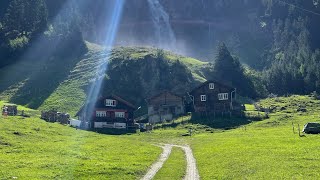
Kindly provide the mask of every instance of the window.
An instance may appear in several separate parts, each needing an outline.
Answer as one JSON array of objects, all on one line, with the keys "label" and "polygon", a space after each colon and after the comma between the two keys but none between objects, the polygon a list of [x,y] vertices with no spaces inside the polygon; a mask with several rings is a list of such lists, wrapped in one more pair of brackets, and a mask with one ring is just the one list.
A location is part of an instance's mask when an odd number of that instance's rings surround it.
[{"label": "window", "polygon": [[125,113],[123,112],[115,112],[115,117],[118,118],[124,118],[125,117]]},{"label": "window", "polygon": [[106,99],[105,104],[106,106],[115,107],[116,105],[116,100],[108,99]]},{"label": "window", "polygon": [[209,83],[209,89],[214,89],[214,83]]},{"label": "window", "polygon": [[106,117],[107,115],[106,111],[96,111],[96,117]]},{"label": "window", "polygon": [[206,95],[201,95],[201,100],[202,102],[206,101]]},{"label": "window", "polygon": [[218,99],[221,100],[228,100],[228,93],[219,93],[218,95]]}]

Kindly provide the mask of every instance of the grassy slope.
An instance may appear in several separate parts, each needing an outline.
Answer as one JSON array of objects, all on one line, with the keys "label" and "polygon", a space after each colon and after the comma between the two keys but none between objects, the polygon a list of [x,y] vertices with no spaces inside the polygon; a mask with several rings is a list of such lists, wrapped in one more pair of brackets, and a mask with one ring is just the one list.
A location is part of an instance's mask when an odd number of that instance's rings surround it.
[{"label": "grassy slope", "polygon": [[[179,55],[172,53],[168,51],[163,51],[165,59],[171,61],[176,61],[178,60],[187,66],[191,71],[195,79],[201,82],[207,81],[204,77],[204,76],[200,70],[200,68],[208,64],[207,62],[203,62],[196,59]],[[149,55],[153,55],[157,54],[158,49],[153,48],[139,47],[119,47],[113,51],[113,57],[122,58],[127,58],[135,60],[142,59],[146,56]]]},{"label": "grassy slope", "polygon": [[88,54],[86,54],[84,58],[78,62],[67,78],[58,87],[44,102],[39,109],[51,109],[49,108],[63,109],[71,114],[73,117],[76,113],[83,104],[86,98],[86,93],[83,87],[89,84],[91,80],[97,76],[96,71],[97,67],[98,67],[103,63],[107,62],[108,55],[104,53],[102,48],[93,44],[87,43],[90,50]]},{"label": "grassy slope", "polygon": [[156,180],[169,180],[176,179],[174,180],[183,179],[184,176],[186,171],[186,162],[184,152],[181,148],[175,147],[173,147],[172,152],[169,157],[169,158],[164,164],[164,165],[158,172],[154,178]]},{"label": "grassy slope", "polygon": [[[297,124],[301,126],[307,122],[319,121],[319,108],[320,102],[305,96],[294,96],[289,98],[285,98],[269,99],[261,101],[261,105],[267,107],[272,105],[277,107],[277,112],[272,114],[269,120],[253,123],[245,127],[221,133],[207,134],[202,134],[196,135],[192,141],[192,145],[202,179],[316,179],[320,178],[320,163],[320,146],[318,142],[320,136],[316,135],[306,135],[306,137],[298,137]],[[296,110],[298,104],[307,104],[308,113],[298,113]],[[280,111],[280,107],[286,107],[286,111]],[[296,130],[293,134],[292,126],[293,122]]]},{"label": "grassy slope", "polygon": [[[84,179],[136,179],[144,174],[147,169],[160,154],[161,149],[148,143],[142,142],[127,135],[123,136],[110,136],[79,130],[54,123],[47,123],[36,117],[23,119],[19,117],[10,117],[6,118],[0,117],[0,178],[9,179],[16,176],[20,179]],[[30,109],[23,108],[28,111]]]},{"label": "grassy slope", "polygon": [[[104,52],[102,47],[90,43],[86,43],[89,49],[88,53],[79,59],[73,60],[69,63],[69,59],[51,62],[51,64],[54,68],[46,69],[50,60],[41,62],[30,60],[21,61],[17,64],[5,68],[0,70],[0,100],[10,100],[14,99],[18,103],[30,107],[42,109],[49,109],[54,108],[59,110],[69,112],[72,116],[77,112],[83,103],[86,97],[85,91],[83,88],[91,82],[97,75],[96,70],[103,63],[107,63],[107,58],[110,56]],[[114,58],[130,58],[135,60],[143,58],[147,55],[152,54],[156,54],[157,50],[156,49],[140,47],[118,47],[112,51],[111,56]],[[165,52],[165,58],[171,61],[179,60],[187,66],[192,72],[195,79],[199,81],[205,81],[199,69],[206,63],[194,59],[172,54],[169,52]],[[61,68],[68,62],[68,68]],[[99,72],[98,76],[102,76],[104,72]],[[53,81],[56,82],[51,86]]]}]

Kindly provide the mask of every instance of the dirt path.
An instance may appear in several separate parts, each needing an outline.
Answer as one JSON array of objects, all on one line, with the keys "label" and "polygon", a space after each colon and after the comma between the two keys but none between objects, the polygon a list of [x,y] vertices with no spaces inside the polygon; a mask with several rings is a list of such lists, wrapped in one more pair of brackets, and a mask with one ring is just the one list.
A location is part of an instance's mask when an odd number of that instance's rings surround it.
[{"label": "dirt path", "polygon": [[184,150],[187,162],[187,165],[186,174],[184,178],[184,180],[199,180],[200,178],[198,170],[196,165],[196,161],[193,155],[192,150],[189,146],[181,146],[177,145],[165,144],[166,145],[162,146],[163,150],[163,152],[160,156],[159,160],[151,166],[151,167],[147,173],[142,179],[143,180],[151,180],[161,168],[166,160],[169,158],[173,146],[181,148]]},{"label": "dirt path", "polygon": [[147,173],[141,180],[149,180],[153,179],[153,178],[159,170],[163,165],[164,163],[168,158],[171,153],[172,147],[174,146],[170,145],[167,144],[162,147],[163,149],[163,151],[161,155],[160,156],[160,157],[157,162],[153,164]]},{"label": "dirt path", "polygon": [[196,165],[196,161],[193,155],[192,150],[189,146],[180,146],[185,152],[187,162],[187,166],[186,175],[184,178],[186,180],[199,180],[200,178],[198,170]]}]

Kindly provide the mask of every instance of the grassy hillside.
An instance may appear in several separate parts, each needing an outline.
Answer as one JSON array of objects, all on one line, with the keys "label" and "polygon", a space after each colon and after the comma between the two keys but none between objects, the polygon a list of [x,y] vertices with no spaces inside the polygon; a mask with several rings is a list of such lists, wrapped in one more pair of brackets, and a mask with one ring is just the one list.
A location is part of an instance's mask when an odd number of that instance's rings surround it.
[{"label": "grassy hillside", "polygon": [[[66,58],[56,57],[51,57],[48,59],[23,59],[15,64],[0,69],[0,99],[23,105],[35,109],[49,109],[54,108],[60,111],[69,112],[72,116],[77,112],[85,100],[88,86],[98,78],[104,78],[105,86],[107,90],[113,89],[113,92],[102,90],[106,93],[115,93],[124,96],[135,103],[139,103],[149,96],[156,93],[155,90],[192,87],[199,82],[206,81],[201,70],[206,63],[194,59],[173,54],[169,52],[161,51],[161,60],[156,56],[160,50],[151,48],[137,47],[120,47],[113,49],[110,54],[106,54],[104,48],[87,42],[89,52],[83,56]],[[130,86],[134,79],[145,91],[138,94],[134,94],[137,90],[138,86]],[[106,72],[98,69],[104,64],[111,62]],[[114,75],[118,72],[123,73],[125,77]],[[169,80],[173,83],[169,86],[166,85]],[[130,69],[125,65],[130,64]],[[179,87],[175,84],[181,84]],[[145,68],[151,65],[151,67]]]},{"label": "grassy hillside", "polygon": [[[15,117],[0,117],[0,179],[11,179],[14,177],[21,179],[136,179],[144,175],[147,169],[157,158],[161,151],[161,148],[152,145],[135,139],[128,136],[110,136],[79,130],[55,123],[48,123],[36,117],[29,118]],[[23,108],[27,111],[33,111],[26,108]],[[3,106],[1,101],[0,106]]]}]

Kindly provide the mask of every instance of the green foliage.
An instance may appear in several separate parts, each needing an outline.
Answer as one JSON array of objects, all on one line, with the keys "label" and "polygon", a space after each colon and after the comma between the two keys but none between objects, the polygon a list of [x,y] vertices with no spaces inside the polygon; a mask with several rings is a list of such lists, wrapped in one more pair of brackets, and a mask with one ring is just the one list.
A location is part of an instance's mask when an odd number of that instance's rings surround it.
[{"label": "green foliage", "polygon": [[214,79],[223,83],[231,86],[237,88],[239,93],[245,96],[246,96],[257,97],[253,88],[253,84],[249,78],[245,76],[243,67],[239,61],[239,59],[235,57],[232,57],[229,51],[224,43],[223,43],[218,46],[218,48],[212,74],[208,79]]},{"label": "green foliage", "polygon": [[14,50],[12,51],[18,50],[23,48],[28,44],[29,40],[26,36],[21,36],[23,37],[19,37],[13,40],[9,40],[9,45],[10,49]]},{"label": "green foliage", "polygon": [[248,67],[245,67],[244,69],[244,73],[248,80],[252,82],[253,88],[257,97],[262,98],[266,97],[268,95],[268,91],[265,84],[264,85],[262,73],[258,71],[256,71]]},{"label": "green foliage", "polygon": [[10,63],[18,58],[29,45],[32,40],[39,36],[43,30],[47,27],[47,9],[45,4],[43,0],[12,0],[7,6],[3,6],[6,8],[1,27],[0,28],[0,58],[5,59],[0,63],[0,67],[9,63]]},{"label": "green foliage", "polygon": [[319,50],[312,52],[310,46],[310,34],[308,30],[308,21],[300,17],[296,18],[289,18],[289,17],[284,20],[273,21],[273,28],[274,42],[269,56],[269,60],[272,66],[263,73],[263,77],[267,88],[270,92],[282,95],[287,93],[302,94],[309,93],[315,91],[319,91],[318,83],[320,76],[316,73],[319,68],[319,58],[318,54]]}]

